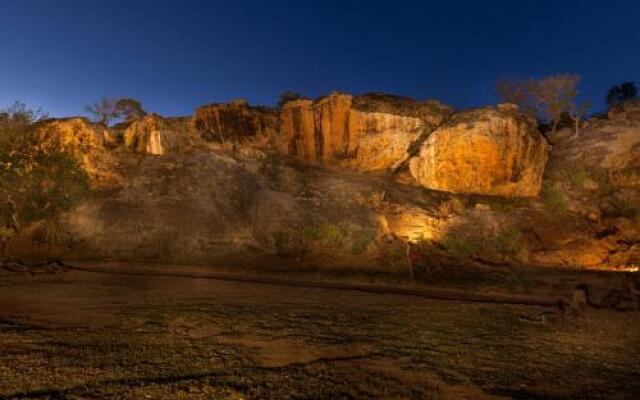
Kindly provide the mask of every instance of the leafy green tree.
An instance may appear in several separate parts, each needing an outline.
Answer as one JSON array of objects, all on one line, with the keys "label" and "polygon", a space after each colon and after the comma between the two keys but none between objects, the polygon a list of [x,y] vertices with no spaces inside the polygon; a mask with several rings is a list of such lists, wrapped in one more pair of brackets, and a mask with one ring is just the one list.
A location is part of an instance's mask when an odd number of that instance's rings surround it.
[{"label": "leafy green tree", "polygon": [[633,82],[624,82],[619,85],[615,85],[610,88],[606,97],[606,104],[610,107],[619,104],[623,102],[637,97],[637,88]]},{"label": "leafy green tree", "polygon": [[89,179],[80,162],[74,155],[55,140],[43,141],[33,131],[33,126],[40,118],[40,113],[24,107],[14,107],[1,112],[2,118],[0,132],[3,139],[0,143],[0,248],[3,253],[8,242],[26,225],[32,222],[54,218],[61,212],[69,209],[80,199],[88,194],[90,189]]}]

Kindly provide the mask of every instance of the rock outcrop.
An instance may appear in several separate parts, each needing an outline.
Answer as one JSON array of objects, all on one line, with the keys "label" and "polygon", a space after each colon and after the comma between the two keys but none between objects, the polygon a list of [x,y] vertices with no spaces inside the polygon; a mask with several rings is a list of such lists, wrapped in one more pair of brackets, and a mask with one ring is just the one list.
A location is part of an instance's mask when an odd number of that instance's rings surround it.
[{"label": "rock outcrop", "polygon": [[197,108],[193,117],[194,126],[203,139],[210,141],[218,142],[233,141],[241,141],[246,139],[263,138],[272,138],[276,136],[278,131],[278,110],[266,107],[253,107],[243,100],[238,100],[224,104],[212,104]]},{"label": "rock outcrop", "polygon": [[640,100],[633,100],[613,107],[607,116],[590,119],[580,131],[578,135],[573,135],[558,143],[554,148],[554,155],[551,160],[556,161],[569,165],[586,167],[590,169],[599,168],[611,171],[617,171],[635,169],[640,169]]},{"label": "rock outcrop", "polygon": [[195,140],[192,135],[193,129],[190,118],[164,118],[156,114],[149,114],[133,122],[125,129],[123,138],[125,147],[135,152],[156,155],[164,155],[169,153],[178,152],[193,145]]},{"label": "rock outcrop", "polygon": [[537,196],[541,187],[543,173],[548,156],[549,147],[544,138],[539,132],[534,120],[518,113],[516,106],[504,104],[494,108],[479,108],[455,114],[450,120],[431,134],[421,146],[419,153],[409,161],[410,171],[417,183],[426,188],[462,194],[471,194],[494,195],[509,197],[528,197]]},{"label": "rock outcrop", "polygon": [[39,123],[36,127],[36,133],[42,141],[54,140],[66,147],[81,150],[85,150],[102,148],[106,146],[113,146],[117,145],[117,135],[101,125],[93,123],[86,118],[76,117],[62,119],[48,120]]},{"label": "rock outcrop", "polygon": [[339,93],[334,93],[316,101],[306,100],[297,100],[286,103],[283,107],[281,114],[280,150],[305,162],[361,171],[392,169],[407,158],[409,147],[425,133],[429,132],[451,115],[452,109],[435,101],[417,102],[406,98],[376,94],[355,96]]}]

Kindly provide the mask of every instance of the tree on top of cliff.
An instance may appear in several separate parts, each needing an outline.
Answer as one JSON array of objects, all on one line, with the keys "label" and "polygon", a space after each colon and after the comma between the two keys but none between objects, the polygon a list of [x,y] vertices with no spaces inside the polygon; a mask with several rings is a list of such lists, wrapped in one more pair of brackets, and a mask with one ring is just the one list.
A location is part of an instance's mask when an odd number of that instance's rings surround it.
[{"label": "tree on top of cliff", "polygon": [[606,97],[606,104],[610,107],[621,103],[625,101],[630,100],[637,97],[637,88],[633,82],[625,82],[618,85],[615,85],[609,89],[608,93]]},{"label": "tree on top of cliff", "polygon": [[558,74],[539,79],[505,79],[497,82],[496,87],[498,93],[503,101],[516,104],[525,112],[531,115],[550,122],[552,134],[557,128],[558,124],[561,120],[563,115],[569,115],[575,121],[577,127],[580,119],[585,114],[588,107],[586,103],[580,106],[576,105],[575,100],[578,94],[577,86],[581,78],[575,74]]},{"label": "tree on top of cliff", "polygon": [[299,93],[291,91],[284,91],[279,97],[278,107],[280,108],[285,104],[288,102],[301,99],[307,99],[309,98]]},{"label": "tree on top of cliff", "polygon": [[147,114],[143,108],[141,102],[132,98],[126,98],[114,99],[107,97],[103,97],[102,99],[87,106],[85,110],[97,117],[97,122],[103,125],[108,126],[112,121],[117,120],[124,122],[130,122]]},{"label": "tree on top of cliff", "polygon": [[61,212],[71,207],[89,191],[89,180],[78,159],[56,142],[42,142],[32,130],[33,124],[41,119],[44,114],[38,110],[32,110],[19,103],[19,105],[0,112],[0,131],[3,139],[0,143],[0,249],[4,254],[4,249],[9,240],[27,223],[54,218]]}]

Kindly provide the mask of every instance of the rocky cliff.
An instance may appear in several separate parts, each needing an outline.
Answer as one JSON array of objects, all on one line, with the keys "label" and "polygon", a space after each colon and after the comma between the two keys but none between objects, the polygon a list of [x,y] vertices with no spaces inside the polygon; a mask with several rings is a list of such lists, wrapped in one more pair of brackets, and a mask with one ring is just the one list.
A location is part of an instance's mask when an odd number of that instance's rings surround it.
[{"label": "rocky cliff", "polygon": [[496,195],[510,197],[529,197],[536,196],[540,190],[549,147],[546,141],[538,131],[534,120],[519,113],[516,106],[509,105],[501,105],[496,108],[475,109],[456,114],[446,123],[430,134],[421,146],[418,154],[410,160],[410,172],[418,183],[426,188],[458,193]]},{"label": "rocky cliff", "polygon": [[250,107],[246,101],[238,100],[227,104],[215,104],[203,106],[196,109],[193,119],[194,126],[203,139],[210,141],[224,142],[229,141],[237,141],[259,137],[273,137],[277,135],[279,119],[277,110],[264,107]]},{"label": "rocky cliff", "polygon": [[394,169],[406,159],[412,144],[434,129],[451,115],[452,109],[438,102],[432,101],[420,103],[407,98],[377,94],[355,96],[339,93],[335,93],[315,101],[297,100],[285,104],[281,114],[282,125],[279,139],[281,151],[308,163],[361,171]]},{"label": "rocky cliff", "polygon": [[[39,128],[44,137],[58,137],[81,154],[93,181],[94,195],[62,218],[69,240],[54,249],[60,257],[183,263],[248,263],[264,267],[282,265],[406,272],[424,271],[474,262],[625,268],[640,263],[640,233],[637,208],[640,198],[638,129],[640,122],[631,107],[588,122],[579,136],[569,135],[550,149],[532,121],[509,105],[458,112],[435,102],[418,102],[391,96],[334,94],[317,100],[298,100],[287,103],[279,114],[270,109],[251,107],[244,103],[200,107],[193,117],[171,120],[152,114],[131,124],[120,134],[78,118],[45,122]],[[10,249],[14,254],[37,253],[27,230],[24,238]]]}]

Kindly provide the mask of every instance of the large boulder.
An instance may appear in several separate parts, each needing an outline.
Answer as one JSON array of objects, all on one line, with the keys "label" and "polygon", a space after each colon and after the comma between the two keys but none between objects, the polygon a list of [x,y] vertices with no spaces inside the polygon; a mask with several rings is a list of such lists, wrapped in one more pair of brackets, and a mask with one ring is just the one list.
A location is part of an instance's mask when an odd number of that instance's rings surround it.
[{"label": "large boulder", "polygon": [[638,170],[640,173],[640,100],[634,100],[612,107],[608,115],[588,120],[583,128],[579,130],[578,136],[575,134],[554,146],[552,157],[552,162],[565,166],[577,166],[592,169],[601,169],[609,171]]},{"label": "large boulder", "polygon": [[445,124],[433,132],[421,146],[419,153],[409,161],[409,166],[411,174],[418,184],[426,188],[456,193],[469,194],[495,195],[509,197],[526,197],[538,195],[541,188],[543,173],[548,156],[549,146],[538,130],[534,120],[518,112],[516,106],[504,104],[494,108],[478,108],[456,114]]},{"label": "large boulder", "polygon": [[361,171],[392,169],[404,161],[412,144],[447,119],[453,113],[450,108],[435,101],[419,102],[407,98],[378,94],[355,96],[339,93],[333,93],[316,101],[306,100],[297,100],[286,103],[281,110],[281,127],[279,141],[280,150],[311,164],[319,164]]},{"label": "large boulder", "polygon": [[72,118],[54,119],[43,121],[36,126],[36,133],[42,141],[55,141],[65,147],[80,150],[86,150],[102,148],[105,146],[118,144],[116,135],[100,124],[94,124],[86,118],[80,117],[70,117]]},{"label": "large boulder", "polygon": [[131,123],[124,131],[124,145],[129,149],[135,152],[157,155],[163,155],[174,152],[178,152],[187,148],[193,143],[193,139],[190,134],[192,130],[190,118],[164,118],[156,114],[149,114]]},{"label": "large boulder", "polygon": [[278,114],[276,110],[266,107],[257,107],[249,106],[245,100],[238,100],[229,103],[205,105],[196,109],[193,120],[196,129],[203,139],[208,141],[219,142],[224,142],[228,141],[235,142],[245,139],[253,139],[257,137],[266,138],[271,138],[276,136],[278,129]]}]

